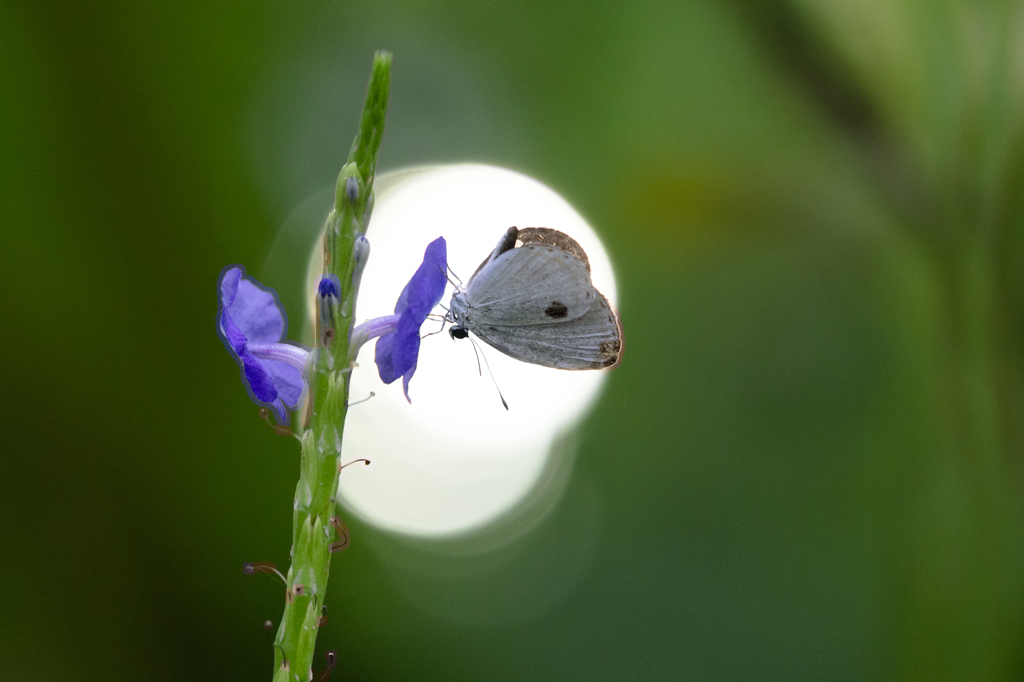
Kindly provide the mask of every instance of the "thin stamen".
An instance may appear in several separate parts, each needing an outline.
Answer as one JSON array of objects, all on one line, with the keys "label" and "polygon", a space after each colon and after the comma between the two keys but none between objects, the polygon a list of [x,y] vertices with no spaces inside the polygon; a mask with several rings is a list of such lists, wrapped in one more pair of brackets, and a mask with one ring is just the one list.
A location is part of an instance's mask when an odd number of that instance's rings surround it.
[{"label": "thin stamen", "polygon": [[347,408],[351,408],[352,406],[367,402],[368,401],[375,396],[375,392],[371,391],[367,398],[360,400],[352,402],[347,403]]}]

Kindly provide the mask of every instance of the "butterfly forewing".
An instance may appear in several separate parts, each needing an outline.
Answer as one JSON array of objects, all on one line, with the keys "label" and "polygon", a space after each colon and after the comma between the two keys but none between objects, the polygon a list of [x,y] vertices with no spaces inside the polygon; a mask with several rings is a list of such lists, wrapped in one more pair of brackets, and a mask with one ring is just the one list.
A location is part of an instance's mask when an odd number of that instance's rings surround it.
[{"label": "butterfly forewing", "polygon": [[462,295],[467,308],[467,323],[475,327],[479,325],[497,325],[506,326],[535,325],[571,321],[584,315],[598,295],[591,282],[587,265],[568,251],[547,244],[528,243],[500,254],[474,275]]}]

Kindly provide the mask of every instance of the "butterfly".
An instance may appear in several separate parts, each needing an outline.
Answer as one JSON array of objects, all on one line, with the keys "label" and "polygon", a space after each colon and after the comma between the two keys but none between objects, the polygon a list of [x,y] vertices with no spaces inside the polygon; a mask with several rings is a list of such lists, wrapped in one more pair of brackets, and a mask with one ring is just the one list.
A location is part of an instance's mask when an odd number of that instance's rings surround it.
[{"label": "butterfly", "polygon": [[452,295],[447,320],[452,323],[448,333],[454,339],[464,339],[471,332],[496,349],[518,360],[547,367],[570,370],[614,368],[620,363],[623,349],[621,320],[605,297],[592,284],[588,257],[581,246],[569,236],[557,230],[539,227],[519,229],[511,226],[501,238],[495,248],[472,275],[465,286]]}]

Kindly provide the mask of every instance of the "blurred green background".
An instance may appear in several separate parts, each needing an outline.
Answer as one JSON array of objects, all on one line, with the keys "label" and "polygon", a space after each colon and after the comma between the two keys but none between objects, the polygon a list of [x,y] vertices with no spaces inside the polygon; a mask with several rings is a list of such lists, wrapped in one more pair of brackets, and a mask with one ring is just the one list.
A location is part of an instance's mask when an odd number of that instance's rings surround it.
[{"label": "blurred green background", "polygon": [[379,168],[449,161],[480,161],[516,168],[555,187],[596,226],[617,267],[628,350],[582,433],[576,468],[559,507],[537,530],[491,553],[460,555],[405,543],[353,521],[353,547],[334,559],[322,648],[340,652],[334,680],[1007,680],[1024,678],[1024,473],[1024,239],[1024,7],[1021,3],[941,0],[653,0],[594,2],[127,2],[0,3],[0,263],[5,433],[0,501],[3,517],[0,677],[6,680],[270,680],[272,636],[261,624],[281,618],[282,592],[270,578],[242,576],[243,561],[287,562],[298,449],[260,424],[214,331],[215,278],[226,263],[243,263],[258,277],[274,235],[294,207],[334,179],[354,133],[374,49],[394,51],[392,102]]}]

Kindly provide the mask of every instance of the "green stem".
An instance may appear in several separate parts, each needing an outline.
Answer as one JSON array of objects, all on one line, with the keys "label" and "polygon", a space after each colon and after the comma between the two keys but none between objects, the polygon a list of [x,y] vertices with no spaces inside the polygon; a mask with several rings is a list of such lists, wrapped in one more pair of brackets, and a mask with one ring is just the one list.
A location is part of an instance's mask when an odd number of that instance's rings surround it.
[{"label": "green stem", "polygon": [[340,459],[351,368],[350,339],[359,280],[368,250],[364,241],[356,242],[366,230],[373,203],[372,185],[389,99],[391,53],[377,52],[374,61],[359,129],[337,184],[335,206],[325,223],[325,275],[335,275],[341,283],[341,300],[330,310],[333,324],[319,330],[310,372],[311,410],[302,436],[300,476],[295,494],[293,526],[292,564],[288,572],[285,608],[275,642],[274,682],[309,680],[321,609],[326,595],[332,543],[339,541],[340,519],[332,518],[341,463]]}]

